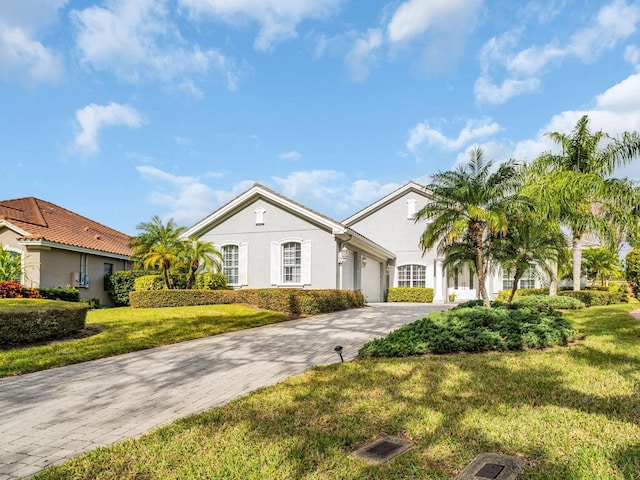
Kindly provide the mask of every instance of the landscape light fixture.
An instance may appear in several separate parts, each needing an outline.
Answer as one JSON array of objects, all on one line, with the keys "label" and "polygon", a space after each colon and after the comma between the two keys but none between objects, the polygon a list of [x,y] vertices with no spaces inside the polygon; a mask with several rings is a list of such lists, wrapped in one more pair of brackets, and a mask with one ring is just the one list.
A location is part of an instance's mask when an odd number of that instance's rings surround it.
[{"label": "landscape light fixture", "polygon": [[344,361],[342,354],[343,347],[340,345],[339,345],[334,348],[334,351],[340,356],[341,362],[345,362]]}]

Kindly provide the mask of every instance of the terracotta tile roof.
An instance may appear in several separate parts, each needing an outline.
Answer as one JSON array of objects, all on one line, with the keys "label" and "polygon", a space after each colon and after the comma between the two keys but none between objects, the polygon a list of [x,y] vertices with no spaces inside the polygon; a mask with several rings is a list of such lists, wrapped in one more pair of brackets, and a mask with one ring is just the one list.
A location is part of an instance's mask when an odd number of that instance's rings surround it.
[{"label": "terracotta tile roof", "polygon": [[20,238],[20,240],[42,240],[77,247],[95,250],[114,254],[130,256],[131,250],[128,245],[130,237],[125,234],[70,211],[52,203],[32,197],[23,198],[0,201],[0,220],[4,219],[11,224],[29,233],[29,235]]}]

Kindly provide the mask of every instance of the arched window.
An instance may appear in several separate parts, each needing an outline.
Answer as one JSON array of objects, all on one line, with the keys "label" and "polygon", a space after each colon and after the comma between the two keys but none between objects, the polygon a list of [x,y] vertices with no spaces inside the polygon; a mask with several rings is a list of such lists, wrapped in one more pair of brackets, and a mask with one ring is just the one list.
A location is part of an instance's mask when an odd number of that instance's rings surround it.
[{"label": "arched window", "polygon": [[223,261],[222,272],[227,278],[227,283],[233,285],[239,283],[239,249],[238,245],[226,245],[222,247]]},{"label": "arched window", "polygon": [[398,274],[397,281],[398,287],[426,287],[426,267],[422,265],[413,265],[403,265],[398,267]]},{"label": "arched window", "polygon": [[286,238],[279,241],[271,242],[271,257],[270,261],[271,271],[271,284],[276,286],[280,285],[285,286],[300,286],[311,285],[311,269],[312,265],[311,260],[311,240],[307,240],[296,238]]}]

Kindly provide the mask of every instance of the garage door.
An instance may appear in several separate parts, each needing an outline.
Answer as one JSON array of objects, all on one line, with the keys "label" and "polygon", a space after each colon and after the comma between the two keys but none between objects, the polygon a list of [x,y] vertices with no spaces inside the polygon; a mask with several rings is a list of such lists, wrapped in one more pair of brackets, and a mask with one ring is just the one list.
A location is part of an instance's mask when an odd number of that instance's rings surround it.
[{"label": "garage door", "polygon": [[382,302],[381,289],[381,266],[380,262],[370,259],[368,259],[366,266],[361,269],[361,288],[367,302]]}]

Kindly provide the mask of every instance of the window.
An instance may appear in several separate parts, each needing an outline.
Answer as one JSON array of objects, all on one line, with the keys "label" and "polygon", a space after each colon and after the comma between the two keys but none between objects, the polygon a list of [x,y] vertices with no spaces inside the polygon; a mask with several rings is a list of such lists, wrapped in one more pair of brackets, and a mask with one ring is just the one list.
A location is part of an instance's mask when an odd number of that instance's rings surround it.
[{"label": "window", "polygon": [[78,287],[89,288],[88,262],[88,254],[81,254],[80,261],[80,269],[78,283]]},{"label": "window", "polygon": [[[518,288],[522,289],[529,288],[535,288],[535,282],[536,278],[534,269],[528,268],[520,278]],[[505,270],[503,273],[503,290],[509,290],[513,288],[513,277],[514,273],[513,271]]]},{"label": "window", "polygon": [[234,285],[239,283],[239,247],[236,245],[227,245],[222,247],[223,261],[223,273],[227,278],[227,282]]},{"label": "window", "polygon": [[104,291],[108,291],[108,278],[113,272],[113,264],[109,263],[104,263],[103,270],[103,282],[104,286],[103,287]]},{"label": "window", "polygon": [[297,242],[290,242],[282,245],[282,279],[283,283],[290,283],[297,284],[301,283],[301,277],[302,255],[301,244]]},{"label": "window", "polygon": [[421,265],[404,265],[398,267],[398,287],[426,287],[426,267]]}]

